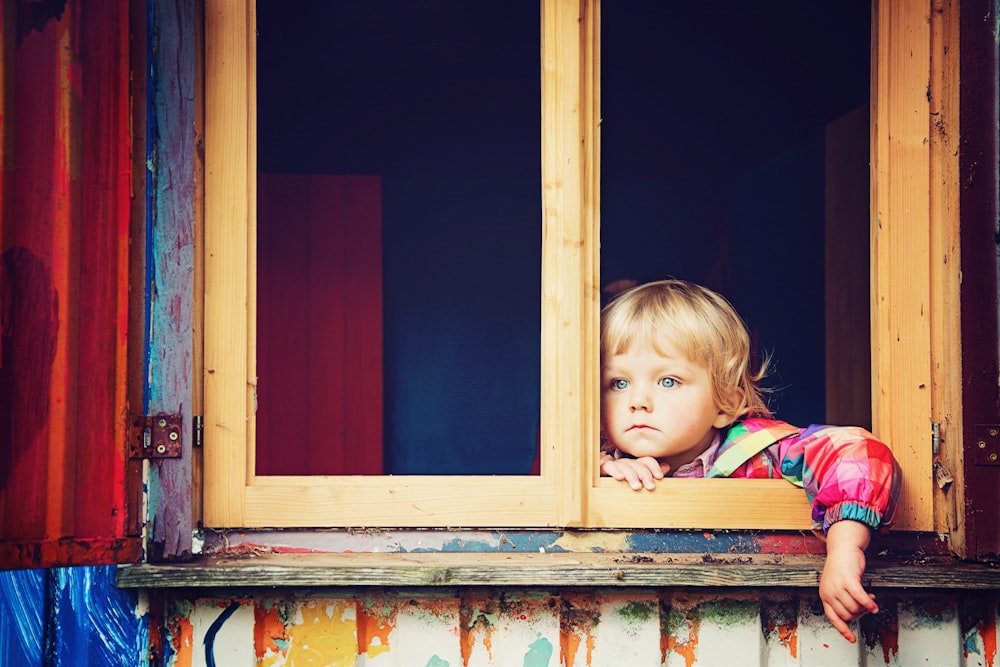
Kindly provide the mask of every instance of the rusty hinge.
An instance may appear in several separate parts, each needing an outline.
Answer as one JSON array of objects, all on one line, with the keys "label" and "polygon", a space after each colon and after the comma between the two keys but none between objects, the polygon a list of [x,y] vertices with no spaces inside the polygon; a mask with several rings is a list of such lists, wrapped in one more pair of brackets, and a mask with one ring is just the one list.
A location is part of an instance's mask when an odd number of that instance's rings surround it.
[{"label": "rusty hinge", "polygon": [[147,416],[136,415],[130,418],[129,439],[129,453],[132,458],[145,458],[149,459],[166,458],[181,458],[181,416],[177,414],[170,414],[162,413],[157,415]]},{"label": "rusty hinge", "polygon": [[987,465],[1000,466],[1000,424],[975,424],[973,447],[971,455],[975,465]]}]

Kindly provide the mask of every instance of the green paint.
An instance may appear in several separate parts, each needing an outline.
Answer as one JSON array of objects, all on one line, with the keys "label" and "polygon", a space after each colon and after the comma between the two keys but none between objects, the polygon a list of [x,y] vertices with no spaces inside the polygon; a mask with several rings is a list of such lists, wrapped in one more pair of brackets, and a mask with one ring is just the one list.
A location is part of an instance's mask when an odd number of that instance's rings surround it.
[{"label": "green paint", "polygon": [[450,663],[435,654],[428,661],[424,667],[449,667]]},{"label": "green paint", "polygon": [[617,612],[626,622],[635,623],[643,623],[658,614],[658,604],[650,601],[645,602],[633,601],[627,604]]},{"label": "green paint", "polygon": [[709,601],[698,606],[698,614],[701,619],[711,621],[719,625],[728,627],[739,626],[756,621],[759,617],[759,606],[756,601],[746,600],[736,600],[723,598]]},{"label": "green paint", "polygon": [[553,651],[552,643],[544,637],[540,637],[529,646],[529,651],[524,655],[523,667],[547,667],[551,658]]}]

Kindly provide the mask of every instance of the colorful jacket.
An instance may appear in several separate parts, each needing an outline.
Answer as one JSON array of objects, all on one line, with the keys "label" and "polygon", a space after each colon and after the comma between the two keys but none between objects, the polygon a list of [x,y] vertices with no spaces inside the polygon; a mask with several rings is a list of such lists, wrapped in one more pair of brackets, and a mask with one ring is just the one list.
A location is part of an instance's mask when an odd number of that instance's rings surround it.
[{"label": "colorful jacket", "polygon": [[779,421],[760,418],[746,418],[723,430],[710,448],[696,460],[674,471],[674,477],[782,478],[804,489],[812,507],[813,527],[825,531],[835,522],[846,519],[859,521],[880,532],[886,532],[893,522],[902,484],[901,471],[888,446],[861,427],[812,425],[804,429]]}]

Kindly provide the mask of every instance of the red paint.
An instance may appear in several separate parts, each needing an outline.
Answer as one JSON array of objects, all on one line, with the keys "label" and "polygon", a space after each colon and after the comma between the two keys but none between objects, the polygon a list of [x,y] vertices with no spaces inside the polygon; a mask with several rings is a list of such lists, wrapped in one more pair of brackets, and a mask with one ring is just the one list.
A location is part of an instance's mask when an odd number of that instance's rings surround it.
[{"label": "red paint", "polygon": [[[141,554],[125,536],[125,493],[124,422],[131,169],[129,82],[129,2],[113,0],[84,7],[68,2],[61,14],[28,31],[13,49],[5,68],[13,74],[13,97],[3,99],[4,132],[12,132],[16,160],[4,155],[0,249],[2,253],[0,399],[0,469],[4,470],[0,485],[0,565],[19,567],[137,560]],[[4,39],[11,39],[13,26],[4,26]]]},{"label": "red paint", "polygon": [[258,185],[258,355],[257,474],[380,474],[382,470],[382,334],[381,185],[378,177],[260,174]]}]

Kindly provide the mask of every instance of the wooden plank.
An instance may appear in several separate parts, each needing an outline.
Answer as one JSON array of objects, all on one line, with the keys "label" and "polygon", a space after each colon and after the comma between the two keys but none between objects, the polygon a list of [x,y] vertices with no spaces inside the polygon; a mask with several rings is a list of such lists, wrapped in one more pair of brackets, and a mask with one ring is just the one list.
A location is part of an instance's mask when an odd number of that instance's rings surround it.
[{"label": "wooden plank", "polygon": [[930,114],[934,124],[930,132],[930,245],[932,400],[932,422],[940,425],[939,451],[934,462],[934,525],[937,532],[950,532],[952,547],[961,550],[965,542],[963,522],[958,520],[958,508],[963,507],[966,490],[963,473],[962,375],[953,371],[962,366],[961,314],[961,272],[959,197],[960,182],[959,165],[959,61],[960,55],[959,2],[950,0],[935,0],[931,17],[931,51]]},{"label": "wooden plank", "polygon": [[929,530],[933,528],[931,445],[930,284],[928,273],[930,245],[930,165],[928,136],[931,124],[927,91],[930,68],[930,8],[925,4],[880,0],[872,5],[878,31],[873,60],[872,98],[874,125],[872,168],[872,257],[873,431],[891,446],[909,482],[904,485],[900,502],[898,529]]},{"label": "wooden plank", "polygon": [[[117,585],[127,588],[248,588],[334,586],[465,586],[642,587],[646,586],[719,587],[743,586],[790,587],[817,587],[824,562],[823,555],[744,554],[586,553],[511,554],[507,553],[461,553],[439,554],[412,553],[370,554],[334,554],[262,555],[253,558],[209,557],[195,563],[121,566],[118,571]],[[1000,586],[1000,568],[964,563],[951,559],[908,561],[872,557],[864,578],[866,587],[991,589]]]},{"label": "wooden plank", "polygon": [[341,476],[319,477],[298,476],[294,477],[258,477],[255,485],[246,488],[246,512],[243,527],[283,526],[288,527],[361,526],[368,527],[408,526],[413,527],[499,526],[508,527],[540,527],[554,525],[551,509],[555,500],[555,490],[539,476]]},{"label": "wooden plank", "polygon": [[811,530],[811,510],[805,493],[799,488],[783,480],[765,479],[669,479],[659,482],[654,492],[634,492],[624,484],[604,477],[591,492],[594,499],[592,505],[593,524],[602,527],[729,529],[755,528],[780,530],[785,529]]},{"label": "wooden plank", "polygon": [[599,403],[597,367],[598,352],[599,256],[597,141],[599,109],[596,105],[596,38],[598,3],[585,0],[553,0],[542,3],[542,169],[543,191],[541,393],[541,475],[558,489],[558,522],[565,526],[584,525],[588,519],[587,491],[595,474],[598,427],[595,408]]},{"label": "wooden plank", "polygon": [[249,259],[256,248],[250,234],[255,225],[254,205],[257,196],[253,185],[255,168],[248,138],[254,136],[252,66],[254,23],[251,9],[243,2],[206,5],[205,30],[205,125],[205,311],[204,368],[205,434],[204,465],[206,482],[204,488],[204,522],[211,526],[238,526],[244,523],[244,487],[248,480],[248,414],[253,402],[254,362],[248,350],[256,347],[248,327],[256,294],[248,286]]},{"label": "wooden plank", "polygon": [[1000,424],[1000,397],[997,384],[1000,368],[997,348],[1000,325],[998,321],[998,286],[1000,282],[997,263],[996,224],[998,212],[996,167],[998,152],[997,119],[999,113],[997,95],[998,67],[995,31],[998,18],[996,3],[980,0],[962,2],[961,23],[961,103],[960,206],[962,214],[961,245],[962,305],[962,377],[964,392],[962,398],[963,442],[965,446],[963,501],[959,510],[966,536],[964,553],[969,557],[998,559],[1000,553],[1000,467],[976,456],[978,450],[975,424]]},{"label": "wooden plank", "polygon": [[150,88],[154,144],[149,147],[151,170],[149,176],[151,265],[148,272],[151,281],[148,386],[145,414],[174,413],[182,414],[181,457],[150,462],[150,515],[152,528],[149,547],[152,558],[176,558],[191,554],[193,521],[191,510],[192,484],[192,398],[194,230],[194,138],[193,134],[194,98],[194,0],[159,0],[153,5],[155,34],[148,37],[157,45],[152,54],[152,82]]}]

